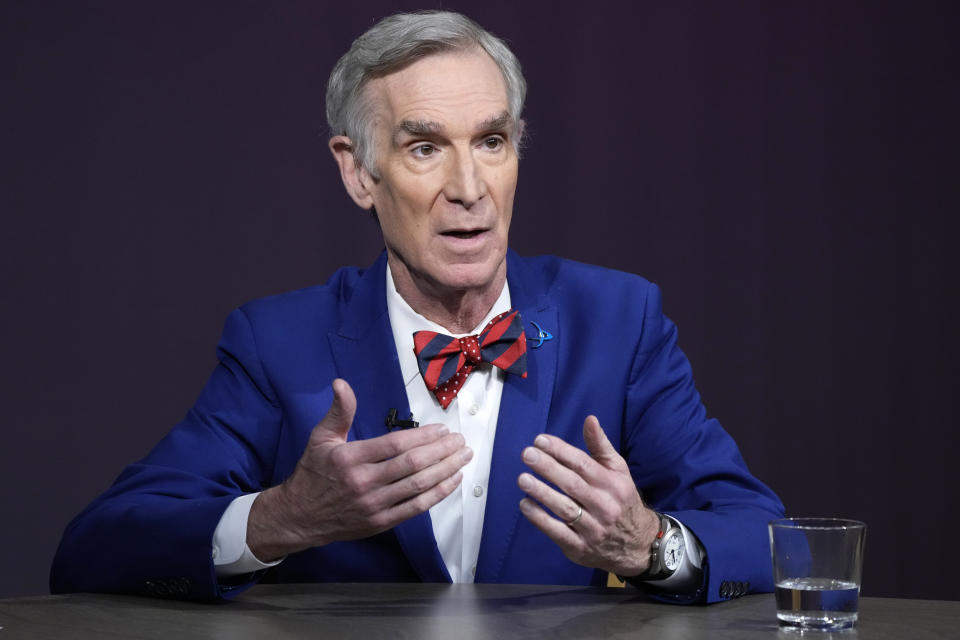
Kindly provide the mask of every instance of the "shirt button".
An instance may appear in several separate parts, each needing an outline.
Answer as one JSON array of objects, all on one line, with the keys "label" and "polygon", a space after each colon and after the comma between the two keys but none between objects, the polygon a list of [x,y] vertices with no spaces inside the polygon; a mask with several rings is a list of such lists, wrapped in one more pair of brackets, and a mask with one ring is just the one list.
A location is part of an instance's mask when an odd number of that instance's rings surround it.
[{"label": "shirt button", "polygon": [[477,404],[473,404],[469,409],[468,412],[469,410],[470,415],[476,415],[479,411],[479,407]]},{"label": "shirt button", "polygon": [[476,497],[481,497],[483,494],[483,487],[479,485],[476,485],[473,489],[473,495]]}]

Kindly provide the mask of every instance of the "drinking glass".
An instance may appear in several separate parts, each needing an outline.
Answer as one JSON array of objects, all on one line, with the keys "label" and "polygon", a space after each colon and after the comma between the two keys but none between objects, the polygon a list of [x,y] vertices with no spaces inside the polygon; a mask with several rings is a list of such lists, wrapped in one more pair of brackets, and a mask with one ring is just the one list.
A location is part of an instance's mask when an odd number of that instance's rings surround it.
[{"label": "drinking glass", "polygon": [[815,518],[805,517],[776,520],[769,523],[769,528],[778,618],[781,627],[803,630],[839,630],[855,626],[858,615],[858,599],[860,590],[866,525],[861,521],[833,518]]}]

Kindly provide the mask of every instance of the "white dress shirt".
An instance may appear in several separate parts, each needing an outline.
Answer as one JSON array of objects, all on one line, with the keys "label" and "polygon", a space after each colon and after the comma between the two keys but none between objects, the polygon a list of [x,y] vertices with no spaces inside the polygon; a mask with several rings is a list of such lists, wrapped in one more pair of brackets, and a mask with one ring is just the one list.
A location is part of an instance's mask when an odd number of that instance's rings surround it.
[{"label": "white dress shirt", "polygon": [[491,320],[511,307],[508,288],[506,284],[486,317],[469,333],[456,334],[416,313],[397,292],[388,265],[387,270],[387,305],[408,401],[414,419],[421,424],[441,423],[448,427],[451,433],[460,433],[475,455],[462,469],[463,477],[460,487],[430,510],[433,531],[441,554],[453,582],[473,582],[483,525],[493,446],[505,373],[489,364],[481,364],[473,370],[453,401],[443,410],[436,398],[427,388],[420,373],[414,351],[413,332],[421,330],[437,331],[457,338],[480,333]]}]

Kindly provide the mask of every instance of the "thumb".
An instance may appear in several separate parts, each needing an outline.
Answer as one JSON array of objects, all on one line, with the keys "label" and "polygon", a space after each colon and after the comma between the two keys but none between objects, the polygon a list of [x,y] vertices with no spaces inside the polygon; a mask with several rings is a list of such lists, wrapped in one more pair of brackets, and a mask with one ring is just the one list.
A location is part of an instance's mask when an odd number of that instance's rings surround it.
[{"label": "thumb", "polygon": [[595,416],[589,415],[584,422],[583,432],[584,439],[591,456],[605,467],[614,470],[621,470],[626,468],[626,463],[610,442]]},{"label": "thumb", "polygon": [[345,442],[355,414],[357,402],[355,395],[350,386],[345,380],[337,378],[333,381],[332,386],[334,394],[333,402],[325,416],[314,428],[314,436],[326,441],[334,441]]}]

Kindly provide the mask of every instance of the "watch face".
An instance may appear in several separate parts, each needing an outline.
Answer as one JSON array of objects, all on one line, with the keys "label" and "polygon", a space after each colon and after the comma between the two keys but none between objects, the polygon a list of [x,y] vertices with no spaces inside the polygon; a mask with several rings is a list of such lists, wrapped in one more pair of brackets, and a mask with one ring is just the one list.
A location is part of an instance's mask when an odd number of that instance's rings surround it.
[{"label": "watch face", "polygon": [[675,571],[681,564],[685,550],[684,541],[682,531],[677,528],[667,534],[666,538],[661,545],[663,562],[664,566],[671,571]]}]

